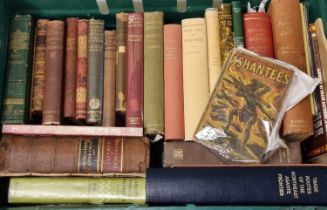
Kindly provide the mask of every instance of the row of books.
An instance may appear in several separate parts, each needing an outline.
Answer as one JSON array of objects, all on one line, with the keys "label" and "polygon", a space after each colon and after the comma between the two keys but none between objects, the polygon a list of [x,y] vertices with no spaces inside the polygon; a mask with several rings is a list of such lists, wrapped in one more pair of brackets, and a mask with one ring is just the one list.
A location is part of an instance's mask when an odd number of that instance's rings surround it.
[{"label": "row of books", "polygon": [[[116,31],[104,31],[104,20],[80,20],[76,18],[68,18],[65,25],[64,21],[37,20],[32,79],[27,64],[31,61],[28,57],[32,41],[31,16],[17,16],[13,19],[11,29],[7,72],[2,119],[3,124],[26,123],[26,118],[30,115],[32,119],[39,119],[42,115],[42,125],[57,125],[62,123],[64,119],[85,120],[88,124],[110,126],[116,126],[116,116],[123,116],[120,124],[129,127],[144,127],[144,134],[152,136],[164,134],[166,140],[191,140],[208,101],[222,70],[222,65],[233,47],[241,44],[243,34],[237,32],[244,27],[245,47],[266,56],[270,56],[295,65],[305,71],[305,60],[302,34],[301,10],[298,2],[286,2],[284,8],[292,8],[295,12],[285,25],[277,24],[287,10],[280,10],[281,3],[271,2],[270,13],[252,13],[241,15],[240,2],[233,2],[233,19],[231,4],[223,4],[217,9],[206,9],[205,18],[190,18],[182,20],[181,25],[175,24],[164,25],[164,14],[160,12],[130,13],[121,13],[116,16]],[[313,126],[309,98],[307,98],[286,114],[283,125],[283,137],[290,140],[302,141],[313,134]],[[288,34],[278,33],[290,27],[293,29]],[[234,44],[232,30],[238,42]],[[283,53],[285,47],[292,50]],[[18,30],[23,31],[24,39],[22,37]]]}]

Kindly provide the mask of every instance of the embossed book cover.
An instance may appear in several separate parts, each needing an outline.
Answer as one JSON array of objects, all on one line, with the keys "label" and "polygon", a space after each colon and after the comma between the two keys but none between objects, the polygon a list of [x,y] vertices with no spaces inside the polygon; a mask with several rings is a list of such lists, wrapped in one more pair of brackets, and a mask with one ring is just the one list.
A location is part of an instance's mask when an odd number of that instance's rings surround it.
[{"label": "embossed book cover", "polygon": [[293,70],[288,69],[278,63],[266,58],[260,57],[255,54],[245,50],[235,48],[232,54],[226,62],[224,72],[216,86],[198,126],[195,133],[197,141],[203,144],[219,151],[220,155],[228,160],[239,161],[261,161],[264,157],[267,147],[270,142],[277,120],[281,120],[280,113],[283,109],[283,102],[290,84],[293,77]]}]

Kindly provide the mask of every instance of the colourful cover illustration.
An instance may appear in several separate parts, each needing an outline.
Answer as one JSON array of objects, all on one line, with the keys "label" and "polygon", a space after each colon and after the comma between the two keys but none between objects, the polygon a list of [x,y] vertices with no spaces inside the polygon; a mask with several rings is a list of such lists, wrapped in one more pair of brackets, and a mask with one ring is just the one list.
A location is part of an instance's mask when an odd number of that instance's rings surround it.
[{"label": "colourful cover illustration", "polygon": [[198,126],[195,135],[197,141],[211,148],[218,150],[222,157],[234,161],[243,161],[258,162],[264,159],[269,140],[273,140],[272,135],[275,128],[280,122],[276,123],[283,112],[283,102],[289,86],[293,77],[293,70],[287,68],[279,63],[267,58],[261,57],[249,51],[241,49],[235,49],[224,66],[224,72],[216,86],[213,92]]}]

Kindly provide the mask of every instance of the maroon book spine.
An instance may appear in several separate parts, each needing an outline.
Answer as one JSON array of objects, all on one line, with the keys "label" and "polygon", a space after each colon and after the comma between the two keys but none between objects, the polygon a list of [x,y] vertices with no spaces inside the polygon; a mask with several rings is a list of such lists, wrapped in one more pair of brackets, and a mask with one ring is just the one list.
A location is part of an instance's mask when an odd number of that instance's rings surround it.
[{"label": "maroon book spine", "polygon": [[87,70],[88,66],[87,59],[87,48],[88,42],[87,44],[88,24],[88,20],[79,20],[78,25],[78,33],[77,62],[77,66],[76,87],[76,114],[75,118],[79,120],[86,120],[87,104],[87,98],[86,94],[87,90]]},{"label": "maroon book spine", "polygon": [[143,88],[144,54],[143,50],[144,38],[144,18],[143,13],[129,13],[128,16],[127,39],[127,56],[128,60],[127,64],[126,87],[126,96],[127,94],[126,103],[126,127],[143,127]]},{"label": "maroon book spine", "polygon": [[46,125],[56,125],[60,124],[61,114],[62,83],[63,65],[64,43],[64,37],[65,25],[64,21],[54,20],[56,21],[49,21],[47,29],[46,44],[45,83],[44,99],[43,110],[43,116],[42,123]]},{"label": "maroon book spine", "polygon": [[269,57],[274,57],[274,53],[273,38],[272,33],[271,20],[269,14],[265,13],[246,13],[248,14],[244,14],[243,19],[245,43],[245,48],[249,50],[253,51],[261,55]]},{"label": "maroon book spine", "polygon": [[67,26],[66,49],[66,54],[65,75],[64,98],[64,106],[63,117],[71,118],[75,118],[76,91],[77,57],[77,40],[78,22],[78,18],[69,18],[65,21],[67,22]]}]

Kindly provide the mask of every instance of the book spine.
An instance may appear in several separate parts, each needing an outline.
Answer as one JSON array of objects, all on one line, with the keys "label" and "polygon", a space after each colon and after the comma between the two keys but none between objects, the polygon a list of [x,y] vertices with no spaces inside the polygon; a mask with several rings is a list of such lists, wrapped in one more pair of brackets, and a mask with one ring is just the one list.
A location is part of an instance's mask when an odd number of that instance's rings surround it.
[{"label": "book spine", "polygon": [[273,39],[270,16],[266,13],[246,13],[243,17],[245,44],[245,48],[249,50],[253,51],[261,55],[269,57],[274,57],[274,48]]},{"label": "book spine", "polygon": [[259,203],[262,205],[322,205],[327,204],[325,197],[327,190],[327,184],[325,175],[327,172],[326,166],[303,166],[275,167],[271,166],[267,167],[254,167],[248,166],[244,167],[194,168],[176,168],[172,169],[168,168],[163,169],[155,168],[148,169],[146,177],[146,196],[148,204],[185,204],[189,203],[201,205],[208,205],[212,204],[221,205],[254,205]]},{"label": "book spine", "polygon": [[224,63],[229,55],[234,46],[233,34],[232,21],[232,15],[231,4],[225,3],[218,8],[219,14],[218,13],[219,26],[219,30],[220,46],[219,44],[221,55],[221,64],[225,64]]},{"label": "book spine", "polygon": [[104,62],[104,87],[103,110],[103,125],[106,126],[110,126],[114,127],[115,125],[115,102],[116,72],[115,60],[116,56],[116,32],[114,31],[105,31],[105,39]]},{"label": "book spine", "polygon": [[87,89],[87,80],[88,60],[87,62],[88,54],[87,50],[88,42],[88,20],[79,20],[78,23],[78,31],[77,64],[76,87],[76,110],[75,112],[77,121],[78,120],[86,120],[87,104],[87,95],[86,97]]},{"label": "book spine", "polygon": [[32,120],[36,120],[36,118],[41,118],[42,114],[43,106],[44,88],[45,68],[45,61],[46,41],[47,25],[50,20],[44,19],[39,19],[36,25],[35,44],[33,64],[32,81],[31,100],[30,115]]},{"label": "book spine", "polygon": [[44,178],[12,178],[10,181],[8,201],[10,203],[23,203],[46,204],[62,204],[87,203],[91,204],[116,203],[122,203],[145,204],[145,178],[68,178]]},{"label": "book spine", "polygon": [[[299,0],[292,0],[284,1],[272,0],[269,9],[271,17],[274,45],[275,58],[294,65],[304,72],[306,72],[304,45],[301,21],[301,16]],[[282,129],[282,135],[286,140],[293,141],[302,141],[313,134],[313,128],[312,113],[310,103],[310,98],[308,96],[290,110],[285,113]]]},{"label": "book spine", "polygon": [[242,14],[241,1],[232,1],[232,23],[233,31],[234,43],[235,47],[244,47],[244,41],[243,30],[243,26],[242,21],[243,23]]},{"label": "book spine", "polygon": [[219,28],[218,13],[218,9],[208,8],[210,9],[206,9],[205,13],[206,25],[207,32],[208,50],[208,58],[209,78],[210,92],[212,92],[218,79],[220,75],[222,70],[221,69],[220,50],[219,45]]},{"label": "book spine", "polygon": [[87,83],[87,123],[92,124],[102,124],[103,95],[103,88],[104,82],[103,78],[104,72],[104,21],[100,20],[90,19],[89,21],[88,36],[88,60]]},{"label": "book spine", "polygon": [[209,97],[209,87],[208,64],[206,32],[206,24],[204,18],[191,18],[182,20],[183,58],[183,80],[184,102],[184,111],[185,139],[189,140],[193,139],[193,135],[204,110]]},{"label": "book spine", "polygon": [[164,134],[164,101],[163,78],[163,12],[145,12],[144,15],[144,134],[149,135]]},{"label": "book spine", "polygon": [[164,110],[165,136],[165,140],[184,140],[185,136],[184,125],[184,112],[183,89],[183,75],[182,42],[182,29],[181,25],[175,24],[168,24],[164,26]]},{"label": "book spine", "polygon": [[117,41],[116,42],[117,46],[116,51],[117,49],[116,62],[116,103],[117,121],[119,117],[119,120],[124,122],[125,120],[126,104],[126,90],[125,85],[126,81],[127,61],[127,24],[128,14],[126,13],[118,13],[116,16],[116,37]]},{"label": "book spine", "polygon": [[318,77],[320,81],[318,88],[314,92],[314,96],[316,103],[317,109],[317,113],[313,114],[314,131],[314,135],[309,138],[302,143],[303,153],[303,157],[305,161],[309,161],[323,155],[327,152],[326,144],[327,134],[327,110],[326,101],[327,103],[326,96],[326,84],[323,78],[323,74],[327,74],[322,71],[321,59],[319,51],[319,45],[317,37],[317,33],[316,28],[314,24],[311,24],[309,30],[311,39],[311,43],[313,56],[313,76]]},{"label": "book spine", "polygon": [[126,92],[126,127],[143,127],[143,90],[144,54],[143,50],[144,38],[144,24],[143,22],[144,18],[143,13],[128,13],[127,39],[127,59]]},{"label": "book spine", "polygon": [[100,176],[104,174],[125,173],[144,173],[149,165],[149,143],[148,139],[140,137],[125,138],[123,137],[98,137],[94,136],[86,137],[32,137],[12,135],[5,135],[1,141],[0,146],[3,155],[0,161],[0,173],[3,175],[17,176],[38,174],[39,175],[62,175],[87,176],[87,174]]},{"label": "book spine", "polygon": [[26,122],[28,113],[28,108],[30,91],[29,87],[31,70],[30,59],[32,55],[31,50],[33,41],[32,40],[32,33],[31,29],[32,25],[31,15],[16,15],[11,21],[10,29],[9,42],[9,51],[6,74],[6,78],[4,82],[4,91],[2,111],[2,124],[21,124]]},{"label": "book spine", "polygon": [[77,64],[77,55],[78,23],[78,18],[69,18],[66,20],[67,24],[67,32],[66,43],[65,72],[64,95],[64,102],[63,117],[70,118],[75,118],[76,107],[76,86]]},{"label": "book spine", "polygon": [[64,44],[64,34],[65,30],[63,21],[59,21],[49,21],[47,29],[46,48],[46,61],[45,65],[46,69],[45,76],[45,83],[43,113],[42,124],[47,125],[56,125],[60,124],[61,116],[62,86],[63,66]]}]

